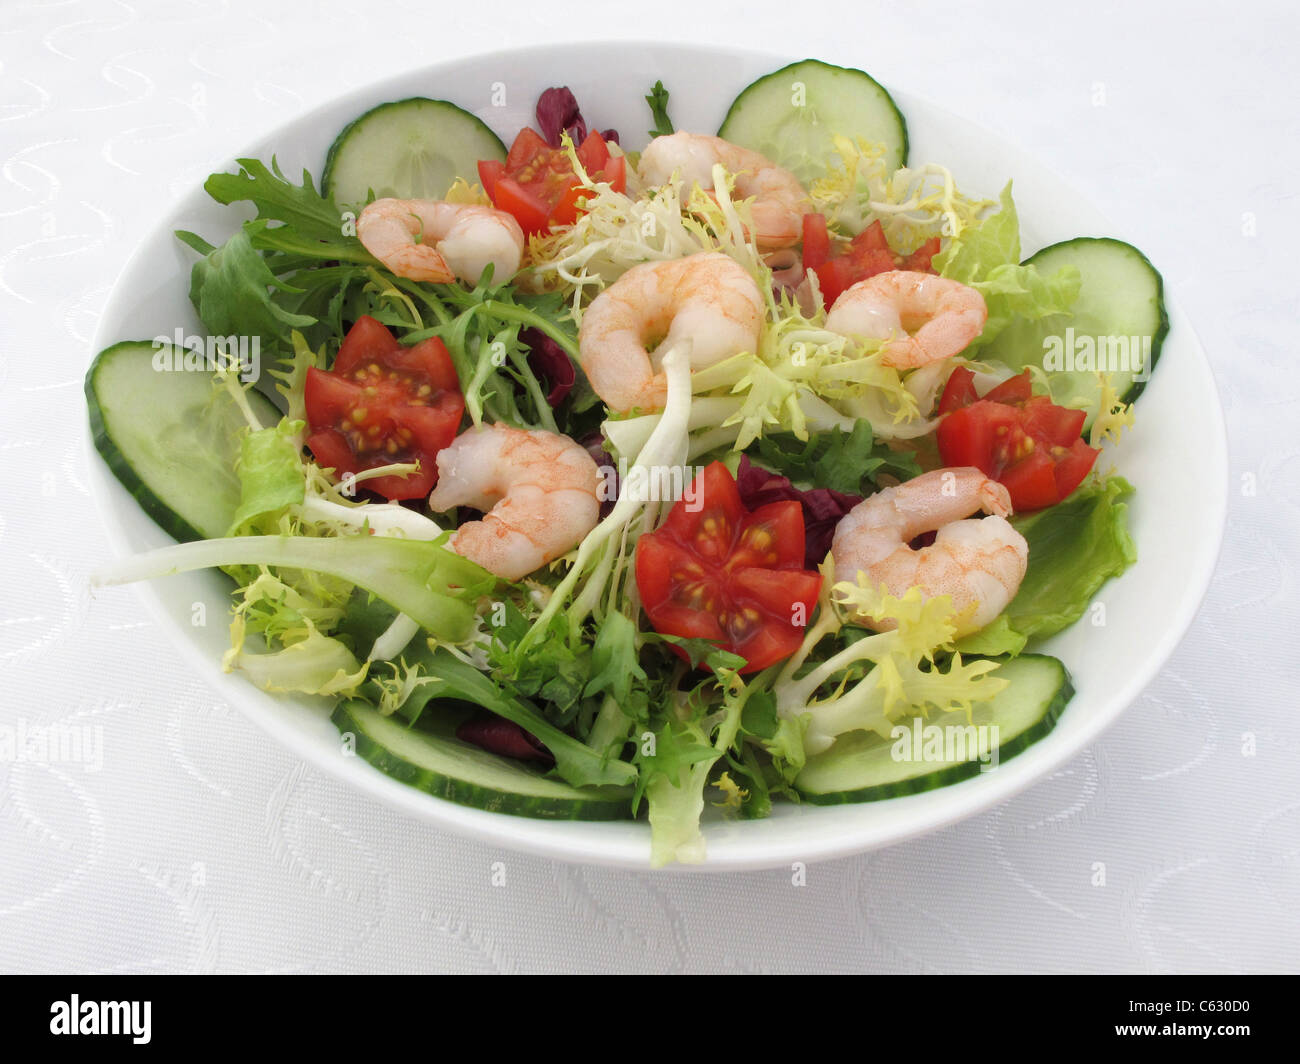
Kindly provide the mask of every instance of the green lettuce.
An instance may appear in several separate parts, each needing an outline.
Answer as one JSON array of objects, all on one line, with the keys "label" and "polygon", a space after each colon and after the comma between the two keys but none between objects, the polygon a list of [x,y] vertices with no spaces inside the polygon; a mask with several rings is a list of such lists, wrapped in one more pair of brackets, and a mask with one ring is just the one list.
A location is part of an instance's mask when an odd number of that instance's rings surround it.
[{"label": "green lettuce", "polygon": [[[404,670],[402,685],[404,697],[394,710],[414,725],[435,702],[448,700],[480,706],[522,727],[543,743],[555,759],[556,773],[573,786],[617,786],[630,784],[636,775],[635,768],[626,762],[606,757],[566,733],[549,721],[535,705],[518,695],[507,682],[489,676],[447,649],[429,643],[414,646],[410,654],[404,655],[400,666],[389,663],[396,677]],[[385,684],[376,678],[373,689],[362,689],[382,706]]]},{"label": "green lettuce", "polygon": [[1024,648],[1028,640],[1027,636],[1017,631],[1011,624],[1004,612],[983,628],[958,640],[954,648],[962,654],[994,657],[1004,655],[1018,655]]},{"label": "green lettuce", "polygon": [[190,298],[207,330],[215,336],[258,336],[269,351],[288,345],[290,330],[314,325],[316,318],[286,310],[273,296],[277,289],[293,290],[277,277],[263,256],[253,245],[247,228],[240,230],[220,247],[213,247],[192,234],[177,233],[181,240],[204,256],[192,268]]},{"label": "green lettuce", "polygon": [[637,753],[639,776],[633,803],[634,812],[644,794],[651,831],[651,865],[656,868],[672,862],[699,863],[705,858],[705,844],[700,825],[708,781],[715,764],[723,760],[737,743],[746,702],[762,689],[764,673],[746,683],[735,670],[742,661],[726,651],[716,650],[705,658],[715,675],[684,696],[678,697],[651,741],[641,740]]},{"label": "green lettuce", "polygon": [[674,127],[667,110],[670,95],[660,80],[655,83],[649,95],[644,98],[650,109],[656,127],[648,132],[652,139],[659,136],[668,135],[674,133]]},{"label": "green lettuce", "polygon": [[304,423],[285,419],[275,426],[247,433],[241,439],[237,470],[241,487],[241,500],[228,534],[235,535],[256,519],[281,512],[290,505],[303,503],[305,496],[305,481],[299,439]]},{"label": "green lettuce", "polygon": [[1012,185],[1009,181],[1000,194],[1000,209],[952,239],[932,263],[942,276],[970,285],[982,293],[988,309],[988,318],[980,335],[970,347],[976,349],[989,343],[1016,318],[1035,320],[1054,314],[1068,313],[1078,296],[1081,280],[1077,267],[1065,266],[1049,277],[1041,275],[1035,266],[1020,264],[1021,247],[1018,215],[1012,196]]},{"label": "green lettuce", "polygon": [[268,566],[324,573],[371,592],[409,616],[442,641],[456,643],[465,640],[474,628],[476,600],[493,589],[496,580],[478,565],[433,542],[367,534],[320,538],[290,535],[239,536],[177,544],[130,557],[95,578],[97,585],[117,584],[203,568],[239,566]]},{"label": "green lettuce", "polygon": [[209,176],[203,187],[213,199],[224,205],[247,200],[255,206],[258,220],[280,222],[296,233],[302,240],[324,245],[316,250],[316,257],[325,260],[353,259],[374,264],[375,260],[364,249],[354,235],[344,235],[344,217],[335,205],[316,190],[310,174],[304,169],[301,185],[295,185],[285,177],[273,157],[270,168],[259,160],[251,158],[236,159],[241,170],[236,174],[218,173]]},{"label": "green lettuce", "polygon": [[[960,653],[953,654],[943,670],[939,660],[952,646],[958,622],[949,595],[926,599],[916,586],[900,598],[868,585],[860,575],[858,585],[842,581],[824,592],[818,619],[809,630],[799,651],[786,662],[774,684],[778,714],[788,720],[805,719],[804,749],[810,755],[828,749],[841,733],[866,730],[889,736],[893,721],[916,712],[970,710],[973,703],[989,700],[1006,687],[1006,681],[993,675],[999,663],[983,659],[963,664]],[[841,634],[843,628],[858,616],[895,623],[891,630],[862,635],[814,666],[805,668],[811,653],[824,638]]]},{"label": "green lettuce", "polygon": [[226,672],[239,667],[259,688],[276,693],[297,693],[328,696],[349,695],[355,693],[366,677],[368,665],[358,661],[351,651],[339,640],[322,633],[308,620],[300,630],[285,634],[283,648],[262,653],[251,651],[245,648],[245,620],[238,613],[232,623],[232,647],[222,659]]},{"label": "green lettuce", "polygon": [[920,475],[920,468],[913,453],[894,450],[876,440],[870,422],[864,419],[857,421],[848,432],[836,426],[805,441],[791,434],[772,434],[758,439],[756,457],[763,466],[787,477],[797,485],[828,489],[850,495],[868,495],[877,489],[877,478],[884,473],[904,481]]},{"label": "green lettuce", "polygon": [[1135,489],[1123,478],[1115,476],[1088,481],[1065,501],[1050,508],[1013,519],[1012,523],[1029,542],[1029,568],[1015,598],[1003,614],[1009,627],[1027,638],[1047,637],[1070,626],[1086,612],[1099,588],[1108,580],[1125,572],[1137,559],[1136,547],[1127,528],[1127,499]]},{"label": "green lettuce", "polygon": [[1021,251],[1018,215],[1012,196],[1012,184],[1010,180],[1000,194],[1000,209],[953,237],[942,251],[934,257],[933,266],[942,276],[968,284],[983,280],[996,266],[1019,265]]}]

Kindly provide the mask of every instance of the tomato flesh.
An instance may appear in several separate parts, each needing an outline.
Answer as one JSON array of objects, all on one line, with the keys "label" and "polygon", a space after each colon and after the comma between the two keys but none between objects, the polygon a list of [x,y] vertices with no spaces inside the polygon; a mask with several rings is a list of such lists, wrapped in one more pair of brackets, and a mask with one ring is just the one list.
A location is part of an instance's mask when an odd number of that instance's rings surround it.
[{"label": "tomato flesh", "polygon": [[747,512],[731,473],[721,462],[713,462],[698,475],[689,493],[673,507],[660,528],[639,538],[636,555],[636,579],[643,607],[654,628],[662,634],[711,640],[746,659],[742,673],[754,672],[782,660],[799,648],[821,590],[821,573],[804,569],[804,530],[802,508],[797,501],[773,502]]},{"label": "tomato flesh", "polygon": [[381,322],[364,315],[349,329],[331,371],[308,369],[304,394],[309,430],[306,444],[320,465],[334,468],[337,478],[394,463],[419,461],[419,471],[408,476],[383,476],[363,481],[361,485],[392,501],[426,496],[437,481],[436,454],[455,438],[465,407],[451,356],[440,339],[432,338],[410,347],[403,346]]},{"label": "tomato flesh", "polygon": [[943,418],[936,433],[941,458],[946,466],[972,466],[1006,486],[1017,513],[1053,506],[1074,491],[1091,470],[1099,453],[1080,438],[1086,412],[1057,406],[1044,396],[1033,396],[1028,370],[998,385],[980,398],[974,386],[974,374],[965,367],[957,367],[950,376],[937,408]]},{"label": "tomato flesh", "polygon": [[830,258],[830,240],[825,218],[822,214],[805,214],[802,219],[802,257],[805,270],[814,270],[827,262]]},{"label": "tomato flesh", "polygon": [[909,256],[896,255],[890,248],[881,223],[877,220],[854,237],[843,252],[833,255],[825,217],[820,214],[805,214],[802,221],[803,245],[802,259],[805,270],[816,273],[825,305],[830,308],[841,294],[854,284],[881,273],[897,270],[932,272],[931,260],[940,248],[939,238],[931,238]]},{"label": "tomato flesh", "polygon": [[[551,147],[535,130],[525,127],[517,136],[504,162],[485,160],[478,163],[480,180],[494,206],[513,215],[527,236],[542,233],[555,226],[574,224],[581,212],[581,201],[587,194],[575,173],[571,159],[565,151]],[[599,133],[592,131],[575,150],[578,161],[593,181],[607,181],[616,192],[626,189],[626,161],[624,157],[611,155],[607,143]]]}]

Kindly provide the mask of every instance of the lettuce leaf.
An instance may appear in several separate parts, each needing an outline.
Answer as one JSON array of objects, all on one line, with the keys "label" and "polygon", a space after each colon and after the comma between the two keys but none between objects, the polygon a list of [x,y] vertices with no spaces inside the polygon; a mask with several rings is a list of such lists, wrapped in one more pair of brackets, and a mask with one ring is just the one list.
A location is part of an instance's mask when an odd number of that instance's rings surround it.
[{"label": "lettuce leaf", "polygon": [[351,651],[339,640],[323,634],[309,621],[278,650],[258,653],[245,649],[245,622],[243,614],[237,614],[232,623],[232,648],[223,656],[223,667],[227,672],[239,667],[260,689],[275,693],[296,693],[329,696],[354,694],[366,678],[368,665],[358,661]]},{"label": "lettuce leaf", "polygon": [[790,434],[769,435],[758,441],[757,459],[764,465],[798,483],[861,497],[876,491],[878,474],[887,474],[901,481],[920,475],[920,468],[913,453],[894,450],[876,441],[871,425],[867,420],[858,420],[848,432],[836,426],[805,442]]},{"label": "lettuce leaf", "polygon": [[283,286],[253,243],[247,229],[242,228],[220,247],[214,248],[191,234],[177,233],[183,241],[196,250],[209,249],[192,269],[190,298],[206,328],[215,336],[241,336],[258,335],[269,351],[284,345],[292,329],[311,326],[317,319],[288,311],[273,300],[272,290]]},{"label": "lettuce leaf", "polygon": [[[639,777],[633,801],[634,813],[643,794],[646,799],[651,830],[651,865],[658,868],[671,862],[698,863],[705,859],[705,843],[700,826],[708,780],[713,769],[737,744],[746,703],[763,692],[763,673],[746,683],[718,657],[711,658],[714,675],[669,711],[652,742],[639,744],[637,754]],[[720,706],[713,696],[721,694]]]},{"label": "lettuce leaf", "polygon": [[324,573],[370,591],[413,619],[440,639],[454,644],[467,638],[474,627],[476,600],[495,586],[496,580],[478,565],[433,542],[366,534],[319,538],[291,535],[239,536],[177,544],[130,557],[94,577],[95,584],[112,585],[210,567],[267,566]]},{"label": "lettuce leaf", "polygon": [[[899,598],[868,585],[861,576],[859,584],[836,583],[824,597],[816,623],[811,627],[799,651],[787,661],[774,685],[779,715],[788,720],[806,719],[803,747],[809,755],[828,749],[840,734],[866,729],[888,737],[893,721],[918,712],[969,710],[973,703],[990,699],[1006,686],[1006,681],[992,674],[999,663],[983,659],[964,663],[960,653],[953,654],[942,669],[939,654],[951,649],[958,622],[948,595],[926,599],[916,586]],[[813,649],[827,636],[837,634],[853,617],[894,622],[893,629],[860,637],[805,672],[804,665]]]},{"label": "lettuce leaf", "polygon": [[991,202],[970,197],[958,190],[948,168],[931,163],[889,171],[888,151],[883,144],[833,134],[834,156],[829,160],[822,158],[804,160],[810,167],[823,173],[808,189],[814,210],[825,215],[834,229],[856,234],[874,221],[881,222],[891,249],[912,252],[930,237],[961,235]]},{"label": "lettuce leaf", "polygon": [[1018,215],[1012,196],[1012,183],[1008,182],[1000,194],[1000,209],[954,237],[932,262],[942,276],[970,285],[981,292],[988,308],[988,319],[981,334],[970,347],[976,349],[989,343],[1016,317],[1034,320],[1053,314],[1068,313],[1078,296],[1081,280],[1077,267],[1064,267],[1051,277],[1042,276],[1035,266],[1020,264],[1021,247]]},{"label": "lettuce leaf", "polygon": [[1019,265],[1021,251],[1018,215],[1012,196],[1012,182],[1008,181],[999,196],[1000,209],[951,239],[946,246],[933,260],[933,266],[942,276],[968,284],[985,278],[996,266]]},{"label": "lettuce leaf", "polygon": [[1079,619],[1089,607],[1098,589],[1108,580],[1125,572],[1137,559],[1136,547],[1127,528],[1127,498],[1135,491],[1130,483],[1116,475],[1105,479],[1088,481],[1061,504],[1011,520],[1029,544],[1029,568],[1018,592],[1003,615],[1011,628],[1028,638],[1041,638],[1059,632]]},{"label": "lettuce leaf", "polygon": [[1015,630],[1004,612],[983,628],[958,640],[954,649],[963,654],[993,657],[1004,655],[1016,656],[1023,650],[1027,642],[1027,636]]},{"label": "lettuce leaf", "polygon": [[674,127],[667,109],[670,95],[660,80],[655,83],[649,95],[644,98],[651,111],[652,117],[655,123],[655,128],[649,131],[649,136],[653,138],[674,133]]},{"label": "lettuce leaf", "polygon": [[279,513],[292,504],[301,504],[305,497],[305,481],[299,439],[304,423],[283,419],[278,425],[245,434],[241,440],[237,471],[241,486],[241,500],[228,534],[235,535],[252,521],[265,515]]},{"label": "lettuce leaf", "polygon": [[984,296],[989,315],[980,335],[969,349],[977,349],[991,342],[1016,318],[1035,320],[1054,314],[1068,314],[1077,299],[1081,285],[1081,275],[1075,266],[1065,266],[1049,277],[1041,275],[1035,266],[1005,264],[993,268],[984,280],[971,284]]},{"label": "lettuce leaf", "polygon": [[[236,159],[240,169],[237,174],[219,173],[210,175],[204,186],[209,195],[222,205],[246,200],[254,204],[259,219],[284,223],[306,238],[341,245],[340,251],[360,249],[360,242],[354,237],[346,238],[343,233],[343,219],[339,209],[329,200],[316,191],[310,174],[304,169],[301,186],[296,186],[284,176],[273,157],[270,168],[259,160],[251,158]],[[336,253],[321,258],[339,258]],[[366,261],[375,261],[367,254]]]},{"label": "lettuce leaf", "polygon": [[[449,700],[477,705],[518,725],[539,740],[555,759],[555,771],[567,782],[575,786],[617,786],[631,783],[637,771],[626,762],[606,758],[555,726],[529,701],[518,696],[508,684],[489,676],[443,647],[426,644],[417,648],[403,662],[403,667],[417,675],[417,680],[405,684],[407,696],[395,711],[413,724],[438,701]],[[366,692],[377,699],[386,692],[377,688]]]}]

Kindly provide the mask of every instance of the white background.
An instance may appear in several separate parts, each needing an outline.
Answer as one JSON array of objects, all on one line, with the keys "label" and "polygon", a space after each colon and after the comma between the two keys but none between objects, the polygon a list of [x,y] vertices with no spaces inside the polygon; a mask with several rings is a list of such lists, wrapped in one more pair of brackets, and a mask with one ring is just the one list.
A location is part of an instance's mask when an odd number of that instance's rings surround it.
[{"label": "white background", "polygon": [[[766,4],[667,0],[630,4],[461,3],[117,2],[5,3],[0,14],[0,723],[65,721],[103,726],[104,768],[0,763],[0,969],[28,971],[1019,970],[1240,971],[1300,969],[1300,740],[1297,736],[1300,459],[1296,340],[1300,100],[1293,54],[1300,26],[1291,4],[1188,5],[999,3],[981,15],[971,3]],[[699,39],[859,65],[1021,144],[1085,192],[1163,270],[1169,295],[1188,310],[1213,363],[1231,435],[1230,511],[1220,568],[1196,623],[1162,675],[1103,740],[1059,774],[996,810],[913,843],[811,868],[801,888],[786,870],[718,876],[653,876],[556,864],[441,835],[300,765],[183,670],[131,591],[89,593],[86,573],[108,558],[84,479],[82,380],[94,324],[123,262],[160,210],[227,156],[305,108],[381,77],[465,53],[577,39]]]}]

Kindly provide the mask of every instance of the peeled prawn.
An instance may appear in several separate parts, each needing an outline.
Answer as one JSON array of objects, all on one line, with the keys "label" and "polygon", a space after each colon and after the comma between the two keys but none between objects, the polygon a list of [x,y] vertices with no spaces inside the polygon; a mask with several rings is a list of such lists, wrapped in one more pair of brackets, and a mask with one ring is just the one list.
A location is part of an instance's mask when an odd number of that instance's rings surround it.
[{"label": "peeled prawn", "polygon": [[462,524],[450,538],[449,548],[504,579],[515,581],[569,551],[595,527],[599,516],[598,467],[586,449],[566,436],[541,430],[526,431],[497,423],[468,430],[437,454],[438,482],[428,501],[436,512],[463,505],[486,512],[483,519]]},{"label": "peeled prawn", "polygon": [[737,199],[753,198],[751,209],[755,227],[754,239],[760,249],[785,248],[798,243],[802,235],[802,216],[810,206],[808,194],[794,174],[758,153],[714,136],[680,132],[654,138],[641,154],[637,173],[648,185],[664,185],[677,172],[687,184],[694,184],[707,191],[713,188],[712,166],[720,163],[734,178]]},{"label": "peeled prawn", "polygon": [[900,369],[914,369],[958,354],[980,335],[987,318],[987,307],[978,289],[928,273],[898,270],[881,273],[855,284],[840,295],[826,317],[826,328],[843,336],[858,336],[887,341],[882,348],[884,365]]},{"label": "peeled prawn", "polygon": [[524,235],[513,215],[477,204],[459,204],[440,201],[385,198],[376,200],[365,207],[356,222],[357,236],[365,248],[395,274],[413,280],[447,284],[457,278],[476,284],[487,264],[492,263],[494,283],[510,279],[519,270],[524,248]]},{"label": "peeled prawn", "polygon": [[[837,526],[831,549],[836,581],[856,583],[859,573],[899,598],[912,587],[920,587],[925,598],[949,595],[958,617],[957,636],[978,630],[996,618],[1012,600],[1026,572],[1029,548],[1025,540],[1004,518],[1012,512],[1008,490],[972,467],[938,469],[871,496],[851,510]],[[912,539],[928,531],[938,531],[934,544],[916,550],[909,545]],[[877,623],[868,618],[858,618],[863,624],[881,629],[894,627],[894,621]],[[982,519],[963,520],[980,511],[993,515]]]},{"label": "peeled prawn", "polygon": [[691,367],[701,369],[738,353],[756,351],[764,313],[762,297],[750,274],[726,254],[713,252],[634,266],[594,299],[583,315],[579,336],[580,362],[596,394],[614,411],[623,412],[638,408],[646,413],[663,407],[667,393],[666,379],[659,365],[663,355],[675,344],[689,339]]}]

